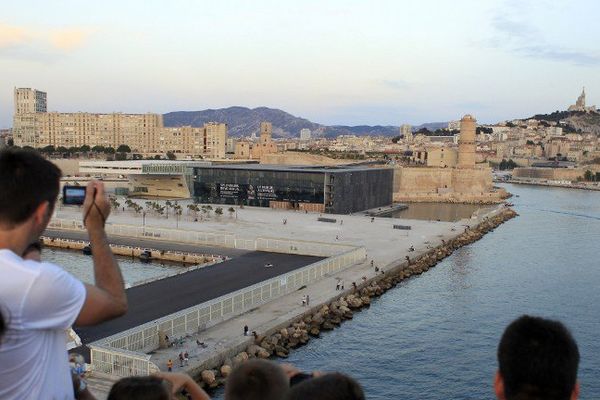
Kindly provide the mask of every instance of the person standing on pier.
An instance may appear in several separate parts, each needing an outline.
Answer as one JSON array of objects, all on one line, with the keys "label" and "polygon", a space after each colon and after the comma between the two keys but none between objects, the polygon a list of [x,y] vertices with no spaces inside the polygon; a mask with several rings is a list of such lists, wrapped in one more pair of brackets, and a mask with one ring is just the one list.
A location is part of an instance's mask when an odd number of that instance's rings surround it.
[{"label": "person standing on pier", "polygon": [[31,243],[36,242],[49,224],[59,192],[60,169],[33,151],[9,149],[0,152],[0,277],[0,301],[10,317],[7,321],[6,337],[0,348],[0,399],[48,398],[75,398],[74,390],[67,355],[65,331],[73,325],[90,326],[124,315],[127,310],[127,299],[119,267],[109,247],[104,225],[110,212],[110,207],[102,182],[93,180],[88,183],[83,208],[83,222],[94,250],[93,257],[95,285],[83,283],[58,266],[47,262],[24,259],[24,253]]}]

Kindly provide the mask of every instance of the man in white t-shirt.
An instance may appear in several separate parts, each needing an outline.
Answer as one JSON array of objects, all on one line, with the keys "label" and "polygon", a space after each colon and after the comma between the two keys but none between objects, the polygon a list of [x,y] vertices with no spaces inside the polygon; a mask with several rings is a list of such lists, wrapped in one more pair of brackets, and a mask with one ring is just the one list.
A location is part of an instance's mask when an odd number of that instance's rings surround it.
[{"label": "man in white t-shirt", "polygon": [[0,343],[0,399],[72,399],[78,397],[80,388],[74,389],[69,367],[66,346],[66,330],[73,324],[83,326],[96,324],[123,315],[127,309],[127,300],[120,271],[109,247],[103,224],[111,211],[101,182],[93,181],[88,184],[83,209],[83,220],[88,232],[93,252],[95,285],[84,284],[59,267],[50,263],[24,259],[24,254],[31,244],[37,241],[50,220],[59,189],[60,169],[33,151],[8,149],[0,152],[0,306],[6,326],[6,332]]}]

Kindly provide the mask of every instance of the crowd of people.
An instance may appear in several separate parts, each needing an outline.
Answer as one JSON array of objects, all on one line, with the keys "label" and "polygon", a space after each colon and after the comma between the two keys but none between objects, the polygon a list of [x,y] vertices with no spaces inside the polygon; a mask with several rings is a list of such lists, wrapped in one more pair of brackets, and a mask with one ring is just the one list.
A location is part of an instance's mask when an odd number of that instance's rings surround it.
[{"label": "crowd of people", "polygon": [[[0,399],[94,399],[83,378],[70,368],[66,347],[65,332],[71,325],[86,326],[98,324],[125,314],[127,310],[127,299],[120,270],[109,247],[104,225],[110,213],[110,207],[102,182],[91,181],[87,187],[81,214],[93,248],[95,285],[84,284],[56,265],[42,261],[38,239],[50,221],[59,189],[60,169],[33,151],[8,149],[0,152],[0,395]],[[579,352],[575,340],[562,323],[538,317],[522,316],[507,326],[498,346],[498,369],[494,381],[494,390],[499,400],[575,400],[580,393],[577,378]],[[290,365],[252,358],[234,368],[225,383],[225,400],[361,400],[366,398],[360,383],[343,373],[302,372]],[[186,373],[161,372],[151,376],[140,376],[124,378],[114,384],[108,396],[109,400],[134,399],[167,400],[179,395],[195,400],[209,399],[209,395]],[[180,355],[180,365],[187,361],[187,352]],[[310,304],[307,295],[304,303]]]}]

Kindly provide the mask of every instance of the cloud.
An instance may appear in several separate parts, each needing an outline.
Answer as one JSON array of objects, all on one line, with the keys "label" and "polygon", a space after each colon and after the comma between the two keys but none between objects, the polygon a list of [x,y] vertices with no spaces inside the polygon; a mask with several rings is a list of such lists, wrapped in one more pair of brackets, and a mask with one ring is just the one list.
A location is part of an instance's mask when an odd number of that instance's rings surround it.
[{"label": "cloud", "polygon": [[48,62],[62,57],[68,54],[83,46],[93,32],[91,29],[79,27],[55,28],[31,28],[11,25],[0,22],[0,58],[11,59],[21,59],[32,60],[42,62]]},{"label": "cloud", "polygon": [[21,45],[26,43],[31,40],[31,35],[23,28],[0,23],[0,48]]},{"label": "cloud", "polygon": [[91,34],[91,31],[87,29],[75,28],[67,28],[51,32],[49,39],[49,42],[57,49],[65,51],[70,51],[75,49],[81,47]]},{"label": "cloud", "polygon": [[[510,52],[524,57],[557,62],[563,62],[581,66],[593,66],[600,65],[600,53],[596,51],[589,51],[561,46],[548,42],[541,31],[535,27],[531,21],[531,14],[536,11],[524,2],[506,1],[502,9],[497,10],[491,21],[492,35],[489,39],[485,41],[485,46]],[[537,4],[538,7],[549,7],[550,3]]]}]

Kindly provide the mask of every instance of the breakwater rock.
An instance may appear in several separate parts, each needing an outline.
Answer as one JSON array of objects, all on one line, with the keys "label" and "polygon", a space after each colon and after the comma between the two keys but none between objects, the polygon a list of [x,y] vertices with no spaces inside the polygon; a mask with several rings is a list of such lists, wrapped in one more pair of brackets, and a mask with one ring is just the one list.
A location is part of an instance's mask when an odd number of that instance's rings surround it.
[{"label": "breakwater rock", "polygon": [[267,336],[256,336],[254,342],[243,351],[213,370],[205,370],[201,372],[201,380],[207,387],[212,388],[219,384],[224,383],[226,377],[233,367],[251,358],[288,357],[290,351],[307,343],[311,337],[319,337],[322,331],[330,331],[341,325],[345,321],[353,318],[354,313],[371,305],[371,299],[381,296],[404,280],[424,273],[461,247],[476,241],[506,221],[516,217],[517,213],[509,208],[505,208],[494,215],[486,218],[475,227],[467,229],[456,237],[429,251],[417,257],[400,262],[396,265],[389,265],[385,272],[350,288],[339,296],[326,303],[317,306],[297,317],[289,325]]}]

